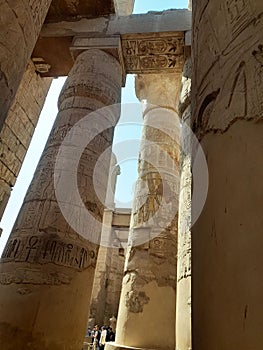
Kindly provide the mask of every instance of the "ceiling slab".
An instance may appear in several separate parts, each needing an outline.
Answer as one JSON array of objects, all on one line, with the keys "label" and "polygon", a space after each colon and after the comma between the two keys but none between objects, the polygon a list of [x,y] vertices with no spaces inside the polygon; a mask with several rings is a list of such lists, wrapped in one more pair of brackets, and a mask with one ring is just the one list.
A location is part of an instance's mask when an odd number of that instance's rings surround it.
[{"label": "ceiling slab", "polygon": [[53,0],[50,7],[45,23],[56,22],[61,21],[78,20],[82,18],[94,18],[102,16],[110,15],[115,13],[115,7],[114,0]]}]

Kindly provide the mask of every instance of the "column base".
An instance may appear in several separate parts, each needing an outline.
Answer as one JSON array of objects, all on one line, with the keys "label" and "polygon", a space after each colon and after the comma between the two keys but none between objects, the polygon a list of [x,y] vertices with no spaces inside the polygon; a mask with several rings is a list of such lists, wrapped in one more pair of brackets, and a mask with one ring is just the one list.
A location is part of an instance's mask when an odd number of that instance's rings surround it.
[{"label": "column base", "polygon": [[145,347],[143,348],[134,347],[123,345],[118,344],[114,342],[109,342],[105,344],[105,346],[104,350],[123,350],[121,349],[125,350],[129,349],[136,350],[157,350],[157,347],[156,349],[146,348]]}]

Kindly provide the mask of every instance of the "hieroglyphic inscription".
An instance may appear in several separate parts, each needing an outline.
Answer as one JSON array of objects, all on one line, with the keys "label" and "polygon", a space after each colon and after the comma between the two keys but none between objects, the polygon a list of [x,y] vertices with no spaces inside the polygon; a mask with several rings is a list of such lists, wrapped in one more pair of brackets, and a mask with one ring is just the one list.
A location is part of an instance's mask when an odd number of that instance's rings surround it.
[{"label": "hieroglyphic inscription", "polygon": [[[0,273],[0,284],[7,285],[14,284],[12,283],[18,284],[43,285],[54,285],[69,284],[71,279],[70,276],[62,272],[47,271],[43,271],[43,269],[21,268],[17,268],[10,272],[6,272]],[[25,288],[19,288],[16,293],[23,294],[30,294],[32,290]]]},{"label": "hieroglyphic inscription", "polygon": [[178,234],[178,257],[177,264],[178,262],[177,279],[178,283],[182,279],[191,276],[191,202],[191,185],[192,181],[191,166],[191,156],[189,155],[182,154],[181,178],[180,189],[180,196],[179,200],[180,206],[179,211]]},{"label": "hieroglyphic inscription", "polygon": [[184,34],[179,32],[177,33],[161,35],[151,34],[145,34],[127,35],[123,36],[122,41],[123,54],[127,73],[149,73],[170,71],[171,72],[181,72],[184,61]]},{"label": "hieroglyphic inscription", "polygon": [[83,270],[90,266],[95,266],[96,258],[96,252],[86,247],[75,244],[74,242],[61,240],[57,237],[47,239],[41,235],[31,235],[33,236],[15,237],[11,237],[8,242],[3,252],[1,259],[2,262],[24,262],[45,264],[46,263],[51,263],[62,266],[69,267],[79,270]]},{"label": "hieroglyphic inscription", "polygon": [[41,27],[45,18],[51,2],[51,0],[29,0],[28,3],[35,28],[37,34]]},{"label": "hieroglyphic inscription", "polygon": [[181,279],[191,276],[191,235],[190,231],[186,232],[185,232],[181,239],[178,241],[180,241],[180,245],[178,247],[178,268],[177,279],[178,283]]},{"label": "hieroglyphic inscription", "polygon": [[242,31],[248,24],[250,20],[251,13],[250,11],[250,7],[247,0],[228,0],[226,3],[228,19],[231,26],[233,36],[234,35],[236,35],[242,32]]},{"label": "hieroglyphic inscription", "polygon": [[255,50],[251,53],[256,61],[254,76],[255,86],[257,94],[257,98],[256,105],[258,109],[258,113],[259,115],[262,113],[263,109],[263,45],[259,44],[256,50]]},{"label": "hieroglyphic inscription", "polygon": [[178,217],[178,235],[177,278],[177,282],[178,282],[191,276],[191,230],[192,218],[191,214],[192,202],[192,159],[193,155],[192,148],[192,133],[190,125],[191,121],[191,63],[190,57],[186,63],[182,81],[180,104],[179,108],[180,112],[180,116],[182,121],[181,126],[181,158],[180,181],[179,206]]}]

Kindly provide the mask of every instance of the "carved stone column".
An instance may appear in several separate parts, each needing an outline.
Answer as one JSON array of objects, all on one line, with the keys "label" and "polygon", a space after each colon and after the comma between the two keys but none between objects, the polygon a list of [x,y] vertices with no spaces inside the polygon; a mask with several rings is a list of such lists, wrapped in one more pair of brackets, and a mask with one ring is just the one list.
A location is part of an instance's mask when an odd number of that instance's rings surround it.
[{"label": "carved stone column", "polygon": [[192,182],[191,165],[191,130],[190,126],[191,108],[190,104],[191,82],[191,59],[187,58],[183,73],[180,99],[179,104],[179,113],[182,125],[181,132],[181,165],[180,188],[178,219],[178,249],[177,272],[177,290],[176,317],[176,349],[181,350],[188,350],[192,348],[191,345],[191,186]]},{"label": "carved stone column", "polygon": [[1,92],[0,97],[0,130],[1,130],[9,109],[22,78],[24,72],[28,63],[51,2],[51,0],[6,0],[1,2],[1,8],[0,25],[1,31],[0,42],[1,46],[0,55],[0,88]]},{"label": "carved stone column", "polygon": [[177,100],[175,96],[179,94],[181,75],[172,74],[162,75],[141,75],[136,77],[136,90],[138,98],[144,102],[144,125],[139,160],[138,177],[135,194],[129,239],[129,247],[126,255],[125,272],[122,288],[116,332],[116,346],[123,347],[129,346],[146,349],[175,349],[175,317],[176,283],[177,229],[177,216],[179,184],[179,166],[180,148],[179,144],[180,130],[180,122],[176,110]]},{"label": "carved stone column", "polygon": [[[72,211],[85,230],[88,238],[92,237],[92,242],[71,228],[68,219],[61,214],[61,207],[66,203],[72,203],[76,194],[72,183],[65,183],[63,189],[64,202],[58,204],[55,190],[62,182],[64,173],[77,176],[79,194],[85,209],[89,211],[96,222],[101,223],[104,206],[97,196],[93,175],[95,164],[97,168],[100,195],[105,198],[107,185],[110,156],[102,162],[97,161],[104,150],[112,146],[113,128],[106,128],[107,120],[111,119],[112,125],[116,124],[119,117],[117,109],[105,113],[101,110],[91,114],[93,111],[120,101],[121,77],[120,63],[112,56],[100,50],[92,49],[80,54],[77,59],[62,90],[59,100],[59,112],[53,128],[18,217],[2,256],[0,268],[0,342],[3,349],[10,350],[30,348],[38,350],[71,350],[81,349],[86,327],[98,247],[94,242],[100,240],[100,224],[94,225],[82,217],[83,208],[73,204]],[[70,130],[74,130],[73,136],[86,141],[91,133],[105,127],[97,136],[87,145],[78,163],[78,142],[65,139]],[[66,156],[63,158],[55,178],[57,186],[54,186],[54,169],[63,139]],[[83,126],[76,127],[85,116],[87,121],[83,133]],[[74,161],[77,156],[77,167],[72,169],[67,165]]]},{"label": "carved stone column", "polygon": [[263,2],[259,0],[247,0],[211,1],[193,1],[193,55],[192,114],[194,131],[200,141],[207,159],[209,174],[209,187],[206,203],[199,219],[192,229],[193,313],[193,350],[218,350],[247,349],[260,350],[263,346],[262,320],[263,308],[262,298],[263,292],[263,257],[262,252],[263,238],[262,234],[263,220],[262,212],[263,202],[263,168],[262,164],[263,142],[263,23]]},{"label": "carved stone column", "polygon": [[[112,262],[116,253],[116,250],[118,255],[118,249],[113,246],[112,229],[112,221],[114,209],[114,198],[117,181],[117,177],[120,173],[120,168],[117,164],[117,160],[115,154],[112,154],[110,172],[109,176],[107,193],[105,202],[107,209],[104,210],[103,217],[103,225],[101,235],[101,243],[99,249],[95,273],[90,306],[90,317],[95,320],[95,324],[103,325],[104,324],[109,324],[104,322],[107,302],[110,287],[109,284],[109,277],[113,267]],[[121,270],[123,272],[123,266]]]}]

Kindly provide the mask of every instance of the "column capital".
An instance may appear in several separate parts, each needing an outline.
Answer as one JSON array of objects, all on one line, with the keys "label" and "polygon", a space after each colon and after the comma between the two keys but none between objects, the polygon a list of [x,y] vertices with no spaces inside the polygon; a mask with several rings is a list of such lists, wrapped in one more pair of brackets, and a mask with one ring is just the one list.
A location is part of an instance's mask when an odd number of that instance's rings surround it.
[{"label": "column capital", "polygon": [[135,81],[135,85],[136,95],[140,101],[145,100],[148,105],[159,106],[165,108],[171,109],[177,112],[178,108],[178,102],[179,98],[181,81],[182,71],[180,73],[152,74],[137,74]]},{"label": "column capital", "polygon": [[116,35],[94,36],[90,36],[77,36],[73,38],[72,44],[70,48],[72,57],[75,61],[78,55],[87,50],[92,49],[98,49],[106,52],[116,58],[119,62],[121,66],[122,76],[122,85],[125,86],[126,74],[122,52],[121,45],[121,40],[120,35]]}]

